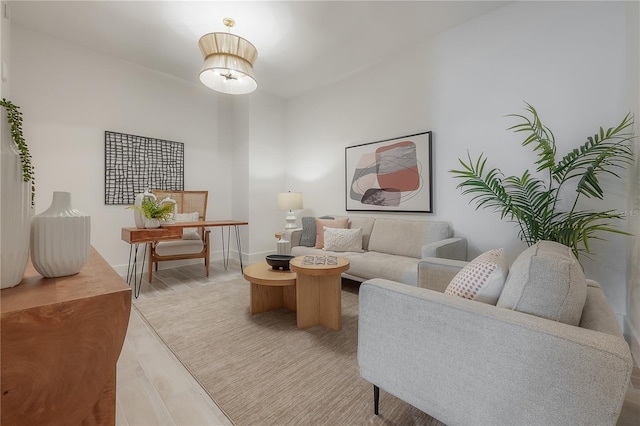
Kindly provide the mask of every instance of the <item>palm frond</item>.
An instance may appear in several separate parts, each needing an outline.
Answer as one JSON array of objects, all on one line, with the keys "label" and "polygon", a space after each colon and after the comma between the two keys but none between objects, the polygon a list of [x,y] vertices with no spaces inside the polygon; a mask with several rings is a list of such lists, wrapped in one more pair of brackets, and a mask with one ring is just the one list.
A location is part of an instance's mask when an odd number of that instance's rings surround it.
[{"label": "palm frond", "polygon": [[575,178],[579,178],[575,191],[580,195],[602,199],[604,194],[600,184],[600,175],[605,174],[620,178],[614,169],[622,169],[634,162],[634,156],[631,144],[633,137],[632,129],[634,122],[632,114],[627,114],[618,126],[614,128],[610,128],[605,131],[601,128],[594,136],[588,137],[586,142],[581,146],[571,151],[561,159],[553,173],[554,180],[560,184]]},{"label": "palm frond", "polygon": [[510,127],[506,130],[512,130],[515,132],[527,132],[529,134],[522,143],[523,147],[535,142],[534,151],[538,153],[538,160],[534,163],[538,166],[536,171],[551,170],[555,168],[556,163],[555,159],[556,153],[556,147],[555,138],[551,130],[542,123],[537,112],[534,107],[527,103],[527,110],[533,115],[532,119],[522,115],[516,114],[506,115],[509,117],[516,117],[522,119],[523,122]]},{"label": "palm frond", "polygon": [[555,215],[551,233],[549,239],[559,242],[572,248],[574,253],[578,258],[580,253],[591,253],[589,241],[595,239],[601,239],[598,235],[603,232],[606,232],[625,235],[632,235],[627,232],[613,226],[615,220],[624,219],[624,215],[613,210],[599,212],[589,211],[565,212]]},{"label": "palm frond", "polygon": [[466,179],[456,187],[462,189],[462,195],[472,194],[472,201],[476,203],[476,211],[480,208],[489,208],[501,211],[501,218],[510,212],[505,207],[510,205],[510,201],[502,183],[502,172],[496,168],[489,170],[485,173],[486,161],[482,153],[475,162],[471,158],[470,154],[467,152],[469,163],[459,160],[463,168],[459,170],[450,170],[454,177],[464,179]]},{"label": "palm frond", "polygon": [[514,176],[505,178],[505,189],[511,198],[511,203],[517,219],[524,226],[521,226],[521,239],[528,243],[532,243],[542,239],[546,232],[547,225],[550,219],[552,201],[555,191],[549,189],[541,179],[533,178],[527,169],[520,178]]}]

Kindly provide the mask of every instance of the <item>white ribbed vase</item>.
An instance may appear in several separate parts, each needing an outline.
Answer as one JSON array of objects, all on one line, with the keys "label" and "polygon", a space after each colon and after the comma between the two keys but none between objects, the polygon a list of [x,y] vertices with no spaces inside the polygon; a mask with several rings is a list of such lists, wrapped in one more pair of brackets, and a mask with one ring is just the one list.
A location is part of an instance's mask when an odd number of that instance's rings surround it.
[{"label": "white ribbed vase", "polygon": [[34,267],[43,277],[58,277],[72,275],[79,272],[85,264],[88,258],[90,250],[90,216],[86,215],[75,209],[71,205],[71,194],[67,192],[54,192],[52,203],[48,209],[33,217],[31,227],[31,259]]},{"label": "white ribbed vase", "polygon": [[3,107],[1,117],[2,141],[1,156],[1,201],[0,205],[1,213],[1,256],[0,267],[1,273],[0,288],[4,289],[19,284],[23,277],[29,257],[29,240],[31,217],[32,216],[30,182],[24,182],[23,177],[22,165],[17,147],[12,138],[6,124],[6,113]]}]

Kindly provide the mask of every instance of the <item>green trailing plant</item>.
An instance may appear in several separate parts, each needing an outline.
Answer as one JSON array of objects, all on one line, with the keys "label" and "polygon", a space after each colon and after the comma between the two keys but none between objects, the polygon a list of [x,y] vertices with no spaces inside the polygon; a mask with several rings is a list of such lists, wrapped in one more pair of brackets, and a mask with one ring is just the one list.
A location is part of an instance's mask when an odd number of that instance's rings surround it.
[{"label": "green trailing plant", "polygon": [[5,108],[7,115],[7,120],[10,126],[10,133],[12,138],[18,149],[22,165],[22,170],[23,182],[31,182],[31,205],[34,206],[35,196],[35,191],[34,168],[31,162],[31,156],[27,145],[23,135],[22,126],[22,114],[17,106],[7,99],[3,98],[0,102],[0,105]]},{"label": "green trailing plant", "polygon": [[[449,171],[462,182],[457,186],[464,195],[471,195],[477,209],[486,208],[500,213],[501,218],[516,222],[519,228],[519,237],[530,246],[541,240],[552,240],[570,247],[576,256],[591,253],[589,241],[593,239],[603,239],[598,236],[603,232],[630,235],[614,226],[615,221],[624,218],[624,213],[614,210],[595,211],[578,209],[578,202],[581,197],[603,200],[604,192],[600,178],[606,175],[620,178],[618,172],[634,162],[632,146],[634,118],[628,113],[617,126],[605,130],[601,127],[595,135],[587,138],[585,143],[569,152],[557,161],[557,149],[554,136],[550,129],[543,125],[536,110],[527,103],[526,108],[531,117],[515,114],[508,115],[522,121],[507,129],[526,134],[521,146],[532,146],[539,159],[535,162],[537,173],[547,179],[535,177],[528,169],[519,176],[505,176],[500,169],[487,167],[487,158],[482,154],[474,161],[467,151],[468,162],[458,159],[462,169]],[[568,204],[561,199],[561,195],[567,196]],[[568,210],[561,206],[571,206]]]},{"label": "green trailing plant", "polygon": [[168,220],[171,216],[174,210],[174,204],[163,203],[159,200],[155,200],[149,197],[145,197],[142,202],[140,206],[134,205],[127,208],[133,209],[142,213],[147,219],[151,219]]}]

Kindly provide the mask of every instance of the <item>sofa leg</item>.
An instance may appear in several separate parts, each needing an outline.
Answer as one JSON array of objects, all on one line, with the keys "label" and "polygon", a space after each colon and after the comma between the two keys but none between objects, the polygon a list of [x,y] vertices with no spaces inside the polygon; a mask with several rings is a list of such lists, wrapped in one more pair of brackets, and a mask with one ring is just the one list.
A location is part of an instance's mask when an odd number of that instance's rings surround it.
[{"label": "sofa leg", "polygon": [[374,414],[377,415],[379,414],[379,392],[380,390],[378,386],[374,385]]}]

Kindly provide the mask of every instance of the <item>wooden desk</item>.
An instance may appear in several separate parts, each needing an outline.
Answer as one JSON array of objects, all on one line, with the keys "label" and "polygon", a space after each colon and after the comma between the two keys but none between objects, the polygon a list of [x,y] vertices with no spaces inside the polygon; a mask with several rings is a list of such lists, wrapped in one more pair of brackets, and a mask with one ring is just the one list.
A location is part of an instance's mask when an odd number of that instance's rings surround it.
[{"label": "wooden desk", "polygon": [[178,240],[182,238],[182,229],[177,227],[169,228],[153,228],[155,229],[138,228],[132,227],[134,228],[122,228],[121,235],[122,240],[131,244],[135,244],[159,241],[172,240]]},{"label": "wooden desk", "polygon": [[[171,224],[163,224],[158,228],[151,229],[131,227],[126,227],[121,229],[121,239],[131,245],[130,249],[129,260],[127,275],[127,282],[130,286],[133,278],[134,295],[137,299],[140,290],[146,257],[147,243],[162,241],[178,240],[182,239],[183,228],[222,227],[222,245],[224,268],[227,269],[229,259],[230,237],[231,235],[230,228],[234,226],[239,260],[242,272],[244,270],[242,256],[241,243],[238,226],[249,224],[245,221],[227,220],[205,220],[207,221],[185,222],[178,222]],[[138,248],[140,243],[145,243],[142,259],[142,265],[139,279],[136,279],[137,271]],[[225,241],[225,227],[229,229],[226,244]]]},{"label": "wooden desk", "polygon": [[57,278],[42,278],[30,264],[19,286],[1,290],[1,327],[0,332],[2,365],[0,381],[1,391],[1,424],[115,424],[116,366],[127,331],[131,305],[131,292],[122,279],[92,247],[87,263],[78,274]]}]

